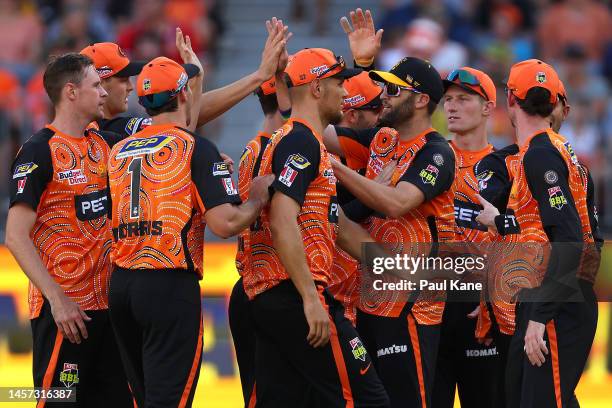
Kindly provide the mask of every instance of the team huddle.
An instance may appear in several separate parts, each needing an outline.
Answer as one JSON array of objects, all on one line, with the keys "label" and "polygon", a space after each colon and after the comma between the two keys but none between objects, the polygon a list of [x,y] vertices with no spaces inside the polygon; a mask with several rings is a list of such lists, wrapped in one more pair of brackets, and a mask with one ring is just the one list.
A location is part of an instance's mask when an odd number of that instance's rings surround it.
[{"label": "team huddle", "polygon": [[[462,407],[579,407],[575,392],[595,335],[598,308],[593,288],[599,263],[599,239],[592,178],[565,138],[557,132],[570,111],[569,96],[553,67],[536,59],[516,63],[509,72],[504,94],[515,143],[497,151],[487,140],[487,123],[498,102],[496,85],[486,73],[470,67],[458,67],[443,78],[429,61],[407,56],[386,72],[374,67],[383,32],[375,30],[371,12],[357,9],[341,20],[353,55],[354,67],[326,48],[308,48],[288,55],[289,28],[275,18],[266,22],[268,35],[257,71],[223,88],[202,93],[203,69],[188,40],[177,28],[176,43],[183,65],[162,56],[145,63],[130,61],[115,43],[95,43],[81,51],[52,58],[44,74],[44,87],[55,109],[54,120],[25,142],[12,165],[6,243],[30,280],[29,303],[34,348],[32,377],[37,388],[63,387],[76,389],[77,403],[38,400],[37,407],[192,407],[202,357],[203,327],[199,280],[203,278],[204,228],[223,238],[238,236],[236,266],[240,276],[229,299],[229,320],[239,368],[245,407],[379,407],[452,408],[457,388]],[[456,244],[488,258],[486,273],[461,272],[461,281],[480,283],[468,301],[452,290],[373,291],[364,245],[392,256],[435,256]],[[195,129],[220,115],[251,93],[258,97],[264,118],[262,130],[248,143],[240,159],[236,186],[233,162]],[[124,116],[133,75],[139,102],[150,117]],[[432,128],[432,115],[442,104],[452,141]]]}]

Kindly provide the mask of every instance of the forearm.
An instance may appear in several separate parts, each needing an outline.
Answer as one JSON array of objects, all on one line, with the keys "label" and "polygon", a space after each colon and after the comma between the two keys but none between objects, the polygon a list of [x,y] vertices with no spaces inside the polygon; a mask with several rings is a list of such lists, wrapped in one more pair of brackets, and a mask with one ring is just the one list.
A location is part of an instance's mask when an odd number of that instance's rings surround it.
[{"label": "forearm", "polygon": [[198,123],[198,127],[216,118],[231,108],[257,89],[263,82],[270,78],[262,78],[257,70],[237,81],[223,87],[206,92],[202,94],[201,104],[199,112]]},{"label": "forearm", "polygon": [[312,299],[319,296],[307,263],[302,237],[299,230],[296,219],[289,219],[289,217],[279,217],[271,222],[271,231],[274,246],[287,273],[303,299]]},{"label": "forearm", "polygon": [[250,199],[240,205],[235,207],[236,209],[232,217],[230,217],[227,223],[227,230],[226,237],[234,236],[246,228],[254,222],[260,214],[265,205],[265,201]]},{"label": "forearm", "polygon": [[275,81],[276,93],[278,108],[280,112],[285,112],[290,111],[292,107],[288,88],[285,82],[284,77],[284,72],[276,75]]},{"label": "forearm", "polygon": [[404,206],[396,188],[380,184],[361,175],[345,166],[335,167],[334,172],[336,176],[345,187],[364,205],[376,211],[389,216],[396,217],[402,214]]},{"label": "forearm", "polygon": [[375,242],[375,240],[370,236],[368,232],[359,225],[349,219],[342,213],[341,214],[339,220],[339,231],[336,243],[342,249],[352,257],[363,262],[362,255],[362,244],[366,242]]},{"label": "forearm", "polygon": [[204,74],[200,73],[190,81],[190,85],[193,94],[193,98],[190,115],[190,120],[189,124],[188,129],[193,132],[198,128],[198,118],[200,113],[201,107],[203,83],[203,75]]}]

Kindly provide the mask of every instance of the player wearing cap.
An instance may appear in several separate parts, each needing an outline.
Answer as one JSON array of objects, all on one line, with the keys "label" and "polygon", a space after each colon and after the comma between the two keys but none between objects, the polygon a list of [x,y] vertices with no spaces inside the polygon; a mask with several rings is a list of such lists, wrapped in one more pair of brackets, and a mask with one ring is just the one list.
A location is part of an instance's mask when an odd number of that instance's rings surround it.
[{"label": "player wearing cap", "polygon": [[346,68],[344,60],[324,48],[303,49],[295,54],[285,70],[292,106],[292,116],[286,124],[272,135],[262,158],[259,175],[275,174],[271,204],[263,211],[257,226],[251,230],[251,266],[243,275],[246,293],[251,298],[257,335],[256,392],[257,406],[322,406],[327,407],[362,406],[383,407],[388,405],[387,397],[360,339],[352,325],[344,316],[343,306],[326,293],[325,289],[333,279],[331,272],[333,252],[336,242],[355,257],[360,252],[360,241],[369,239],[366,232],[344,218],[336,199],[336,182],[329,158],[322,141],[322,131],[327,124],[341,119],[343,98],[346,93],[342,85],[344,80],[359,72]]},{"label": "player wearing cap", "polygon": [[[81,53],[88,56],[93,60],[97,70],[103,80],[103,84],[109,95],[105,108],[104,119],[98,120],[96,124],[91,124],[94,128],[110,130],[125,136],[131,135],[143,129],[151,123],[151,119],[143,117],[118,117],[128,109],[127,100],[129,93],[134,89],[129,78],[139,73],[145,63],[139,62],[131,62],[116,43],[95,43],[83,49]],[[282,21],[274,18],[262,55],[262,61],[257,71],[229,85],[203,93],[201,106],[193,112],[190,127],[192,131],[224,113],[254,91],[266,80],[273,76],[279,55],[284,48],[284,44],[287,39],[287,27],[282,25]],[[192,51],[188,36],[184,38],[181,30],[177,28],[176,40],[178,49],[184,63],[189,63],[197,65],[202,68],[197,56]],[[203,69],[198,76],[191,85],[194,90],[202,88]]]},{"label": "player wearing cap", "polygon": [[95,131],[85,130],[88,123],[101,117],[106,94],[90,59],[80,54],[65,54],[50,61],[43,76],[44,87],[54,107],[55,115],[53,122],[33,135],[21,148],[12,166],[10,210],[7,221],[6,244],[30,280],[28,300],[33,338],[33,386],[44,388],[57,387],[70,389],[76,392],[76,403],[39,401],[37,406],[66,407],[132,407],[132,401],[120,361],[108,314],[108,283],[110,272],[111,233],[107,221],[107,161],[112,140]]},{"label": "player wearing cap", "polygon": [[[416,255],[424,250],[409,243],[425,243],[427,253],[431,248],[431,243],[450,241],[454,238],[453,195],[451,189],[455,172],[455,159],[449,143],[431,127],[431,116],[444,93],[441,77],[429,62],[406,56],[388,72],[370,71],[371,78],[385,83],[381,123],[392,128],[382,128],[372,141],[367,171],[365,177],[334,161],[334,170],[338,178],[360,202],[374,211],[367,223],[369,232],[377,242],[389,243],[407,255]],[[440,327],[444,304],[434,299],[420,297],[419,291],[414,291],[406,298],[401,297],[406,293],[379,291],[374,295],[362,292],[357,317],[357,327],[367,348],[374,355],[373,360],[394,407],[419,407],[430,406]],[[389,187],[372,180],[390,162],[397,162]],[[394,345],[402,345],[396,353]]]},{"label": "player wearing cap", "polygon": [[[528,262],[528,278],[521,281],[516,310],[516,329],[510,345],[506,382],[507,407],[543,407],[578,406],[574,391],[585,365],[595,333],[597,316],[597,305],[593,289],[598,263],[588,266],[589,254],[583,250],[583,243],[589,246],[595,242],[587,203],[588,181],[570,144],[550,128],[550,117],[561,89],[560,81],[553,68],[539,60],[527,60],[512,66],[507,85],[507,100],[510,117],[515,128],[519,151],[519,165],[514,175],[508,206],[514,213],[520,232],[505,232],[517,235],[515,242],[542,243],[545,249],[551,243],[550,252],[544,252],[549,260],[541,266],[529,261],[529,254],[511,254],[521,260]],[[573,299],[577,291],[581,300],[569,303],[561,299]],[[490,214],[485,214],[484,220],[490,224]]]},{"label": "player wearing cap", "polygon": [[[484,72],[468,67],[452,70],[444,81],[445,93],[442,100],[449,130],[453,136],[451,143],[457,162],[457,170],[454,181],[454,208],[458,242],[473,243],[487,242],[489,238],[487,228],[474,220],[482,208],[477,198],[478,182],[473,166],[494,149],[487,141],[487,123],[495,107],[496,99],[496,89],[490,77]],[[475,337],[475,331],[479,291],[472,293],[469,299],[464,292],[448,291],[443,318],[437,362],[432,407],[436,408],[453,407],[457,387],[462,407],[502,407],[504,400],[504,384],[496,380],[502,376],[505,366],[501,361],[496,344],[480,344]],[[483,278],[467,274],[463,280],[479,280]],[[474,248],[479,251],[487,248]]]},{"label": "player wearing cap", "polygon": [[199,67],[188,64],[182,66],[165,57],[159,57],[146,64],[137,79],[138,100],[152,117],[152,125],[115,145],[110,155],[109,166],[113,243],[112,260],[114,268],[110,284],[110,313],[122,358],[134,397],[139,406],[182,407],[191,406],[199,373],[202,348],[202,323],[199,281],[202,276],[203,235],[206,224],[218,236],[228,237],[237,233],[253,222],[267,200],[267,187],[271,178],[254,180],[251,187],[251,199],[241,205],[229,171],[214,145],[186,130],[191,117],[191,103],[198,103],[200,92],[193,94],[189,87],[188,79],[198,74]]}]

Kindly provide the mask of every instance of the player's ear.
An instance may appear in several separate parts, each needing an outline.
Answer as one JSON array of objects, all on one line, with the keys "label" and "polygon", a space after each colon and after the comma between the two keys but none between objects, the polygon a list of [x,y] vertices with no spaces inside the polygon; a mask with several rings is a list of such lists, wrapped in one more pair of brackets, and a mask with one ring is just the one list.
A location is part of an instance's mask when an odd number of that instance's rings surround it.
[{"label": "player's ear", "polygon": [[415,108],[420,109],[426,108],[429,103],[430,99],[429,95],[425,94],[417,94],[417,97],[415,101]]},{"label": "player's ear", "polygon": [[322,86],[323,88],[322,82],[321,80],[317,78],[310,82],[310,84],[309,84],[311,92],[315,97],[320,98],[323,92],[322,91]]},{"label": "player's ear", "polygon": [[495,108],[495,104],[491,101],[484,101],[483,105],[482,106],[482,112],[483,116],[490,116],[494,110]]},{"label": "player's ear", "polygon": [[62,98],[64,98],[67,100],[73,101],[76,99],[78,88],[74,83],[69,82],[63,87],[62,92]]}]

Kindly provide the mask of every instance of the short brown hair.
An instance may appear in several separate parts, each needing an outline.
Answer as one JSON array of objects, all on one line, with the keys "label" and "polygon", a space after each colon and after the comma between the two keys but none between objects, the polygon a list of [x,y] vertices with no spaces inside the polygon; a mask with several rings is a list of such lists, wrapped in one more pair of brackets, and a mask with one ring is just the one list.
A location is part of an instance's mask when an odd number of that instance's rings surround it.
[{"label": "short brown hair", "polygon": [[62,90],[67,83],[80,84],[84,77],[86,69],[93,64],[92,60],[87,56],[77,53],[69,53],[59,56],[55,56],[51,57],[43,75],[43,84],[46,92],[54,106],[58,104],[60,100]]},{"label": "short brown hair", "polygon": [[554,105],[550,101],[551,94],[549,90],[541,87],[532,87],[527,93],[525,99],[519,99],[517,96],[517,102],[520,108],[530,116],[538,116],[545,118],[549,116],[554,109]]}]

